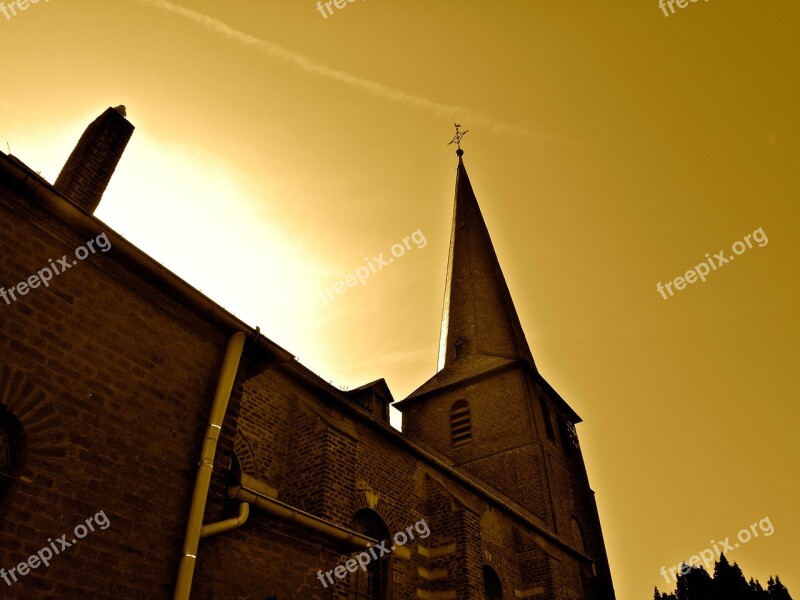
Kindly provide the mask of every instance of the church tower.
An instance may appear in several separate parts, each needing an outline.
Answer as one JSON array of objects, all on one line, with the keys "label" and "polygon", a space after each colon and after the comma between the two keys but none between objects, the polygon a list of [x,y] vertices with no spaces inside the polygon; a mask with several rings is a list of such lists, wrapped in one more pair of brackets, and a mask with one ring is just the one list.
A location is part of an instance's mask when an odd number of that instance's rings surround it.
[{"label": "church tower", "polygon": [[595,590],[585,598],[613,598],[610,573],[593,492],[590,488],[575,427],[581,418],[538,372],[463,162],[463,152],[459,147],[453,219],[440,340],[438,372],[405,399],[395,405],[403,414],[403,432],[409,439],[450,458],[456,468],[494,488],[537,519],[545,529],[591,558]]}]

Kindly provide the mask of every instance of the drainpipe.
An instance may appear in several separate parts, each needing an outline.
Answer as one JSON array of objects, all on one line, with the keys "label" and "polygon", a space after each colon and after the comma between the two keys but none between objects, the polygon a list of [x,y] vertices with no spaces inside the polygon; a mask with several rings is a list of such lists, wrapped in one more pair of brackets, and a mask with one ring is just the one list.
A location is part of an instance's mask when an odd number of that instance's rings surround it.
[{"label": "drainpipe", "polygon": [[[223,421],[243,350],[246,335],[241,331],[231,335],[224,359],[213,402],[198,468],[187,525],[183,549],[175,591],[174,600],[188,600],[190,594],[200,537],[203,528],[202,524],[213,467],[216,449]],[[240,508],[240,525],[246,518],[250,508]],[[227,526],[223,529],[219,523],[209,526],[214,533],[231,528]]]},{"label": "drainpipe", "polygon": [[251,504],[255,507],[283,520],[296,523],[301,526],[357,548],[367,548],[378,543],[378,541],[354,531],[286,504],[270,496],[264,490],[265,486],[258,481],[243,474],[240,484],[228,489],[228,498]]},{"label": "drainpipe", "polygon": [[200,538],[204,538],[240,527],[246,522],[249,516],[249,511],[250,505],[246,502],[241,502],[238,516],[225,520],[213,523],[203,525],[200,532]]}]

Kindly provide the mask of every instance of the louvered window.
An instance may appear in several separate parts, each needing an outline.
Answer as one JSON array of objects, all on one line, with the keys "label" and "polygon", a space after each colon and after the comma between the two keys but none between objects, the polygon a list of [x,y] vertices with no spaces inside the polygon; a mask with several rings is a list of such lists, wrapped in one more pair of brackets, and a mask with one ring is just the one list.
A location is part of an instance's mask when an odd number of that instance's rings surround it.
[{"label": "louvered window", "polygon": [[466,400],[458,400],[452,405],[450,416],[451,442],[453,446],[460,446],[468,443],[472,441],[471,421],[469,405]]}]

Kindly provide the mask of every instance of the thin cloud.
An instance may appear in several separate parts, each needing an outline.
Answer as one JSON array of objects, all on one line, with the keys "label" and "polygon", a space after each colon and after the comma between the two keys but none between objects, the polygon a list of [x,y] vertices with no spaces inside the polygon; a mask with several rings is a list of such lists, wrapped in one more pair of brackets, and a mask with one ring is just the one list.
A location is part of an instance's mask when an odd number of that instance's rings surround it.
[{"label": "thin cloud", "polygon": [[438,103],[416,95],[406,93],[331,67],[269,41],[251,35],[233,28],[222,21],[167,0],[136,0],[143,3],[171,13],[193,22],[215,33],[310,74],[318,75],[349,86],[376,97],[405,105],[432,113],[439,117],[446,117],[452,120],[465,120],[474,125],[483,125],[493,132],[523,136],[532,135],[529,131],[520,126],[500,121],[490,116],[463,107]]}]

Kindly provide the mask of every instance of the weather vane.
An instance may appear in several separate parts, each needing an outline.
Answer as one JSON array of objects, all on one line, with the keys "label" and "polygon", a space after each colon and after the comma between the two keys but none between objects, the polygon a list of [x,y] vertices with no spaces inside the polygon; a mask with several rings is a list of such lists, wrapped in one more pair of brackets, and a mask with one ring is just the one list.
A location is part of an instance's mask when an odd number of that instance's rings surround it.
[{"label": "weather vane", "polygon": [[456,143],[457,145],[458,151],[461,151],[460,144],[461,139],[468,133],[468,130],[462,132],[460,131],[461,125],[455,122],[454,125],[456,130],[456,134],[448,144]]}]

